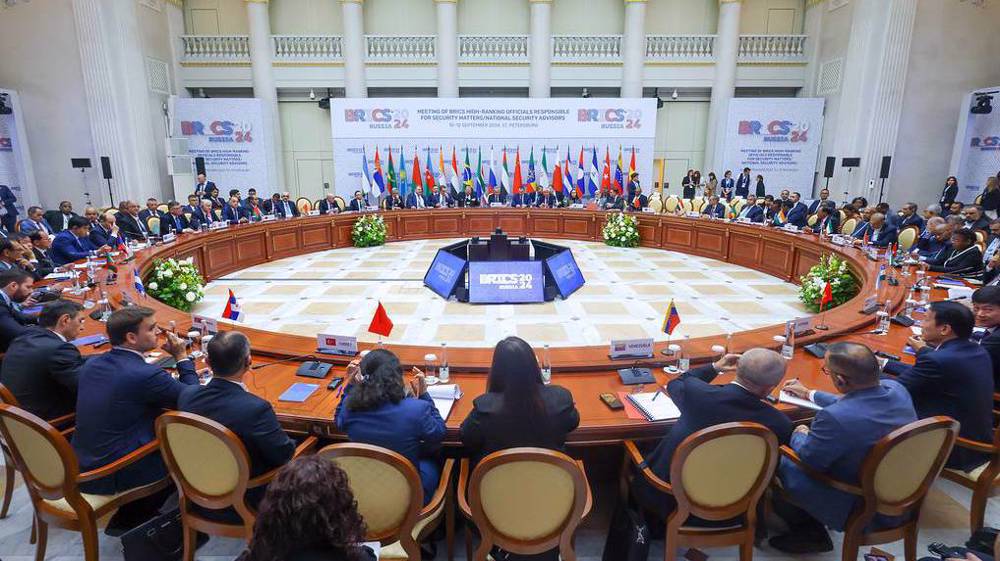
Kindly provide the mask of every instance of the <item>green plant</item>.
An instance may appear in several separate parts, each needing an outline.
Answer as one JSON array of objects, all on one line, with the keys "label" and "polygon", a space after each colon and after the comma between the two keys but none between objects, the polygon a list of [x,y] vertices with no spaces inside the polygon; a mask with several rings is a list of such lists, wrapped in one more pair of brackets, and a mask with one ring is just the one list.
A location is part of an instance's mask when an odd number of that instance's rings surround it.
[{"label": "green plant", "polygon": [[619,247],[634,247],[638,246],[640,238],[636,220],[634,216],[625,214],[620,212],[609,213],[602,231],[603,239],[607,245]]},{"label": "green plant", "polygon": [[178,261],[172,257],[165,260],[159,259],[154,262],[152,271],[147,278],[145,289],[149,295],[170,306],[186,312],[192,308],[193,304],[201,300],[204,296],[204,281],[193,261],[193,257]]},{"label": "green plant", "polygon": [[826,283],[830,282],[833,301],[825,306],[824,311],[838,306],[852,299],[859,291],[858,281],[851,271],[846,262],[831,255],[822,255],[819,263],[811,268],[808,273],[800,278],[800,283],[799,297],[809,311],[816,313],[820,311],[820,303],[822,299]]},{"label": "green plant", "polygon": [[381,215],[372,213],[362,215],[354,224],[352,228],[352,238],[354,247],[368,247],[382,245],[384,244],[387,233],[386,225]]}]

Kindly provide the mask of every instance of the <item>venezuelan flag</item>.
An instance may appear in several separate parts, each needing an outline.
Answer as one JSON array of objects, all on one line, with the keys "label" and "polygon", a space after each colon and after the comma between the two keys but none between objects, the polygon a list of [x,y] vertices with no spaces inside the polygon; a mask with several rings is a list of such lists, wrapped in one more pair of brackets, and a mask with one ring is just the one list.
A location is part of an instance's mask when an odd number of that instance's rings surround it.
[{"label": "venezuelan flag", "polygon": [[681,322],[681,318],[672,298],[669,304],[661,327],[661,331],[670,335]]}]

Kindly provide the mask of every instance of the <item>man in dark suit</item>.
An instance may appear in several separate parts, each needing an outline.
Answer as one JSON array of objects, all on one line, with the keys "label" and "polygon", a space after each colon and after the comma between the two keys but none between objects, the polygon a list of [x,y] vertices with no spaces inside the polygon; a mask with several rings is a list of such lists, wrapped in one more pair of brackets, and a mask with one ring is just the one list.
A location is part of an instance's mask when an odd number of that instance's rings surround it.
[{"label": "man in dark suit", "polygon": [[228,203],[222,210],[222,219],[232,225],[249,222],[249,219],[244,208],[241,206],[239,198],[236,196],[230,196]]},{"label": "man in dark suit", "polygon": [[454,199],[449,195],[445,185],[440,185],[437,193],[432,195],[427,202],[429,206],[436,208],[447,208],[454,205]]},{"label": "man in dark suit", "polygon": [[926,261],[930,266],[930,271],[941,272],[964,276],[978,276],[983,270],[982,254],[979,248],[975,243],[975,236],[971,230],[963,228],[953,232],[951,238],[951,251],[941,253],[936,259]]},{"label": "man in dark suit", "polygon": [[405,208],[410,209],[423,209],[429,206],[427,201],[423,194],[415,190],[407,194],[405,201]]},{"label": "man in dark suit", "polygon": [[48,255],[48,251],[51,247],[52,239],[41,232],[35,231],[30,234],[26,239],[29,240],[33,258],[30,271],[36,281],[41,280],[56,270],[57,266]]},{"label": "man in dark suit", "polygon": [[867,232],[870,245],[883,248],[891,247],[898,240],[898,231],[886,223],[885,215],[876,212],[872,214]]},{"label": "man in dark suit", "polygon": [[798,228],[802,228],[807,225],[808,217],[808,209],[806,205],[800,201],[800,195],[797,191],[789,194],[789,201],[793,204],[790,210],[786,211],[786,222],[794,225]]},{"label": "man in dark suit", "polygon": [[300,212],[295,203],[291,201],[289,192],[283,192],[280,199],[273,204],[274,214],[281,218],[291,218],[300,216]]},{"label": "man in dark suit", "polygon": [[102,252],[110,251],[111,247],[105,246],[96,248],[90,244],[89,237],[90,224],[85,218],[77,216],[71,219],[69,228],[56,235],[52,242],[50,256],[55,265],[59,266],[90,257],[95,251]]},{"label": "man in dark suit", "polygon": [[[678,445],[686,438],[697,431],[719,424],[731,422],[757,422],[772,430],[781,444],[787,444],[792,431],[792,424],[788,417],[764,400],[785,376],[786,362],[777,352],[756,347],[740,355],[729,354],[714,363],[694,368],[667,383],[667,393],[681,412],[679,419],[646,459],[649,467],[657,477],[669,482],[672,457]],[[674,510],[675,503],[672,496],[664,494],[655,489],[642,477],[635,477],[632,486],[632,493],[642,507],[662,519]],[[732,383],[715,385],[711,383],[720,373],[730,374],[735,372],[736,376]]]},{"label": "man in dark suit", "polygon": [[29,307],[35,304],[32,294],[34,280],[31,274],[19,267],[14,267],[0,272],[0,352],[6,352],[11,342],[26,331],[30,325],[38,320],[21,313],[22,307]]},{"label": "man in dark suit", "polygon": [[85,316],[81,305],[72,301],[60,299],[46,304],[39,315],[37,327],[30,327],[14,340],[5,356],[0,374],[0,380],[14,395],[22,408],[46,420],[51,420],[75,411],[79,371],[84,362],[76,346],[69,342],[76,339],[83,326]]},{"label": "man in dark suit", "polygon": [[368,205],[364,197],[364,195],[361,190],[354,191],[354,195],[349,204],[347,210],[357,212],[362,211],[366,209]]},{"label": "man in dark suit", "polygon": [[554,208],[558,206],[558,201],[555,195],[551,192],[549,188],[545,187],[542,191],[538,192],[535,199],[534,206],[539,207]]},{"label": "man in dark suit", "polygon": [[840,225],[839,214],[831,201],[822,205],[818,208],[816,221],[812,229],[814,233],[826,235],[832,235],[838,233],[840,229]]},{"label": "man in dark suit", "polygon": [[760,223],[764,221],[764,208],[757,204],[758,200],[755,194],[751,194],[746,197],[746,202],[739,212],[738,219],[745,219],[751,222]]},{"label": "man in dark suit", "polygon": [[55,234],[67,228],[69,220],[73,217],[78,216],[72,209],[72,203],[69,201],[61,201],[59,205],[59,210],[53,210],[45,212],[43,216],[45,220],[52,228]]},{"label": "man in dark suit", "polygon": [[963,227],[973,230],[987,230],[989,225],[989,219],[984,216],[981,207],[977,205],[969,205],[962,208],[961,213],[965,220]]},{"label": "man in dark suit", "polygon": [[189,220],[185,215],[180,204],[176,201],[170,201],[168,204],[168,212],[161,220],[161,234],[173,233],[178,235],[182,233],[198,230],[200,226],[194,216]]},{"label": "man in dark suit", "polygon": [[188,196],[188,204],[183,206],[182,209],[183,212],[189,214],[194,214],[200,207],[200,198],[196,195],[193,194]]},{"label": "man in dark suit", "polygon": [[926,221],[924,230],[918,237],[914,245],[911,249],[911,253],[920,258],[926,259],[937,255],[945,245],[949,243],[951,231],[949,227],[947,233],[942,234],[940,230],[941,226],[946,226],[946,220],[940,217],[932,217]]},{"label": "man in dark suit", "polygon": [[[858,486],[860,468],[874,444],[886,434],[917,419],[910,396],[903,386],[892,380],[880,380],[877,357],[866,347],[857,343],[841,342],[829,345],[824,358],[823,370],[829,376],[840,395],[809,389],[796,380],[791,380],[783,387],[783,391],[821,406],[810,427],[798,426],[792,436],[790,445],[806,465],[837,480]],[[775,512],[785,520],[789,527],[788,533],[770,538],[770,546],[791,555],[832,551],[832,543],[824,526],[843,531],[847,519],[859,498],[810,478],[799,466],[782,457],[777,474],[792,504],[782,500],[775,500]]]},{"label": "man in dark suit", "polygon": [[18,213],[16,205],[17,200],[11,189],[6,185],[0,185],[0,208],[3,213],[0,217],[0,222],[7,232],[13,232],[16,226]]},{"label": "man in dark suit", "polygon": [[905,228],[911,226],[916,226],[920,232],[924,230],[925,222],[918,212],[918,207],[915,203],[909,202],[903,205],[900,210],[901,215],[899,223],[899,229]]},{"label": "man in dark suit", "polygon": [[[213,378],[205,387],[195,385],[187,387],[180,395],[177,405],[178,410],[200,415],[216,421],[235,433],[246,449],[250,465],[250,477],[256,477],[285,464],[292,458],[296,444],[283,430],[270,403],[248,391],[243,383],[243,377],[249,370],[252,362],[250,342],[245,335],[237,331],[226,331],[215,336],[207,346],[207,361],[212,370]],[[235,511],[211,511],[198,508],[199,512],[207,518],[240,521]],[[246,498],[248,505],[255,510],[266,489],[262,486],[247,491]]]},{"label": "man in dark suit", "polygon": [[20,222],[20,232],[26,234],[34,230],[39,230],[51,235],[55,233],[52,227],[44,218],[42,208],[37,206],[32,206],[27,209],[27,217]]},{"label": "man in dark suit", "polygon": [[633,193],[629,203],[629,209],[636,212],[640,212],[648,206],[648,197],[642,193],[642,189],[641,186],[637,186]]},{"label": "man in dark suit", "polygon": [[402,198],[399,194],[398,190],[395,190],[385,201],[385,210],[401,209],[404,208],[404,202]]},{"label": "man in dark suit", "polygon": [[270,199],[264,200],[262,204],[262,209],[266,212],[270,214],[277,214],[277,209],[281,204],[281,195],[278,193],[273,193]]},{"label": "man in dark suit", "polygon": [[723,219],[725,218],[725,207],[721,204],[718,196],[713,195],[709,197],[708,205],[707,203],[702,210],[702,214],[712,218]]},{"label": "man in dark suit", "polygon": [[200,226],[209,227],[213,224],[221,221],[220,219],[216,218],[211,201],[203,199],[200,204],[200,208],[192,215],[192,221],[197,222]]},{"label": "man in dark suit", "polygon": [[616,191],[611,191],[604,199],[604,201],[601,205],[601,209],[606,210],[624,210],[625,203],[623,197]]},{"label": "man in dark suit", "polygon": [[743,171],[736,181],[735,186],[735,197],[742,197],[746,198],[749,193],[752,180],[751,175],[751,171],[749,167],[745,167]]},{"label": "man in dark suit", "polygon": [[819,199],[813,201],[808,209],[808,214],[811,215],[816,213],[821,205],[829,200],[829,196],[830,194],[828,189],[822,188],[819,194]]},{"label": "man in dark suit", "polygon": [[1000,286],[984,286],[975,291],[972,296],[972,303],[976,326],[984,330],[973,333],[971,340],[978,343],[989,353],[993,369],[994,391],[1000,391]]},{"label": "man in dark suit", "polygon": [[[919,418],[941,415],[952,417],[961,423],[959,436],[984,443],[992,442],[993,366],[988,351],[977,343],[970,340],[975,320],[973,312],[962,303],[946,301],[938,301],[931,304],[922,325],[922,335],[910,337],[907,342],[917,352],[915,364],[911,366],[894,360],[887,361],[884,372],[897,376],[897,381],[909,391]],[[947,467],[970,471],[988,459],[986,454],[955,446],[947,463]]]},{"label": "man in dark suit", "polygon": [[510,201],[511,207],[517,208],[518,207],[530,206],[530,201],[533,197],[533,194],[526,193],[522,191],[523,192],[512,194]]},{"label": "man in dark suit", "polygon": [[[130,306],[114,311],[107,322],[106,329],[112,348],[109,352],[90,358],[80,370],[77,404],[76,430],[72,440],[81,472],[107,465],[155,440],[154,421],[164,409],[175,409],[184,386],[197,385],[199,381],[193,362],[186,354],[186,341],[169,331],[164,331],[166,340],[161,348],[175,360],[179,379],[175,380],[168,372],[159,366],[145,362],[145,354],[157,348],[159,329],[152,310],[144,307]],[[80,484],[81,492],[98,495],[112,495],[160,481],[168,475],[159,453],[154,452],[112,475]],[[153,514],[170,492],[128,505],[119,510],[109,523],[109,533],[113,534],[141,523]]]},{"label": "man in dark suit", "polygon": [[204,173],[199,173],[197,176],[197,182],[195,186],[195,192],[196,196],[200,197],[212,191],[216,186],[214,182],[208,181]]},{"label": "man in dark suit", "polygon": [[149,234],[148,227],[145,221],[139,220],[139,207],[137,203],[126,199],[119,204],[119,211],[115,216],[121,235],[127,239],[133,240],[144,241]]},{"label": "man in dark suit", "polygon": [[506,204],[508,199],[507,191],[504,189],[498,189],[493,192],[487,195],[486,205],[488,206],[495,203]]},{"label": "man in dark suit", "polygon": [[319,202],[318,208],[321,215],[332,214],[336,214],[340,212],[340,209],[336,202],[336,196],[332,193],[327,193],[325,199]]},{"label": "man in dark suit", "polygon": [[125,239],[121,234],[116,222],[116,214],[109,211],[103,214],[98,218],[97,225],[91,228],[89,235],[90,244],[94,247],[108,246],[113,248],[117,248],[121,244],[125,243]]},{"label": "man in dark suit", "polygon": [[156,198],[151,197],[147,199],[146,208],[139,212],[138,216],[140,220],[147,224],[150,218],[155,217],[162,219],[166,215],[158,209],[159,205],[160,204]]}]

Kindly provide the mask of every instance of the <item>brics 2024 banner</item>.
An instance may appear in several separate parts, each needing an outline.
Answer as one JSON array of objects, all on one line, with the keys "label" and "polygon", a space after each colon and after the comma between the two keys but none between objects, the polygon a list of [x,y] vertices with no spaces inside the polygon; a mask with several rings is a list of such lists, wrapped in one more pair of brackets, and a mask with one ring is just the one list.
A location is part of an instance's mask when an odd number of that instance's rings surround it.
[{"label": "brics 2024 banner", "polygon": [[656,118],[656,100],[652,98],[562,98],[549,99],[477,98],[441,99],[435,98],[331,99],[331,113],[335,175],[338,194],[344,195],[362,187],[363,161],[371,167],[377,150],[384,168],[390,149],[396,167],[404,157],[410,174],[415,154],[424,170],[429,156],[435,174],[441,174],[440,165],[442,159],[447,167],[445,178],[451,177],[452,155],[456,156],[458,172],[462,173],[467,151],[473,173],[481,168],[486,176],[491,168],[498,174],[506,152],[509,174],[513,175],[515,158],[519,152],[523,175],[527,174],[529,159],[533,153],[535,168],[541,173],[543,157],[550,175],[558,162],[565,174],[565,160],[570,159],[570,175],[575,178],[581,158],[587,173],[596,153],[602,167],[608,155],[614,167],[620,151],[627,167],[634,148],[636,156],[636,170],[647,193],[650,189]]},{"label": "brics 2024 banner", "polygon": [[177,98],[174,103],[175,134],[188,138],[188,151],[192,158],[203,157],[208,177],[223,190],[223,196],[232,188],[244,190],[252,187],[267,193],[271,192],[272,183],[269,179],[270,134],[264,123],[264,110],[261,100],[252,98]]},{"label": "brics 2024 banner", "polygon": [[813,186],[819,148],[823,132],[824,98],[735,98],[730,101],[724,139],[723,168],[715,170],[720,178],[725,169],[732,170],[734,178],[746,167],[750,167],[753,175],[763,175],[768,194],[775,194],[784,188],[803,191],[807,196]]}]

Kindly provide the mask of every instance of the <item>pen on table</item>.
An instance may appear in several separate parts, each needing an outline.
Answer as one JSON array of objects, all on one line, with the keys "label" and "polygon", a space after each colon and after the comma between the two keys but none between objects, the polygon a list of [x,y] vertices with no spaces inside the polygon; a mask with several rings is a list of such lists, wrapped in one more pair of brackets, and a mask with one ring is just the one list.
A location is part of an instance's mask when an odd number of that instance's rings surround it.
[{"label": "pen on table", "polygon": [[666,397],[667,395],[663,387],[658,385],[657,388],[656,392],[654,392],[654,396],[651,399],[651,401],[655,401],[658,396],[662,394]]}]

